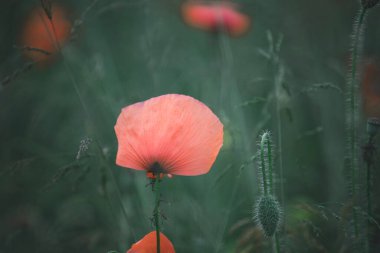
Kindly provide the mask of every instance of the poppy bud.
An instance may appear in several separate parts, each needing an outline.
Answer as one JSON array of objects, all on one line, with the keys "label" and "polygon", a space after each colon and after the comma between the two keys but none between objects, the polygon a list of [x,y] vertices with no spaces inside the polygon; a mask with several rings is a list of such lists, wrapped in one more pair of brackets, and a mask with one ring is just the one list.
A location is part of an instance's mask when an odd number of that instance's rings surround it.
[{"label": "poppy bud", "polygon": [[361,0],[362,7],[365,9],[368,9],[373,7],[380,1],[378,0]]},{"label": "poppy bud", "polygon": [[273,195],[265,195],[261,197],[257,203],[255,213],[255,218],[261,228],[266,236],[270,237],[274,235],[279,226],[281,213],[280,206],[278,202]]}]

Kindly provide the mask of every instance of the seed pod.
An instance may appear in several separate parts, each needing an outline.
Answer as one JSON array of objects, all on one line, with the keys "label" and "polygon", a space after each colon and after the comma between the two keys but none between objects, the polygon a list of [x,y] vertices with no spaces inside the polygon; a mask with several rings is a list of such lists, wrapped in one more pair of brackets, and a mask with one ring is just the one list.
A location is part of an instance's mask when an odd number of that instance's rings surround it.
[{"label": "seed pod", "polygon": [[271,195],[263,195],[258,201],[255,210],[255,218],[260,227],[263,231],[266,236],[271,237],[274,235],[279,226],[281,213],[280,205],[279,204],[275,197]]},{"label": "seed pod", "polygon": [[365,9],[368,9],[373,7],[380,1],[378,0],[361,0],[362,7]]}]

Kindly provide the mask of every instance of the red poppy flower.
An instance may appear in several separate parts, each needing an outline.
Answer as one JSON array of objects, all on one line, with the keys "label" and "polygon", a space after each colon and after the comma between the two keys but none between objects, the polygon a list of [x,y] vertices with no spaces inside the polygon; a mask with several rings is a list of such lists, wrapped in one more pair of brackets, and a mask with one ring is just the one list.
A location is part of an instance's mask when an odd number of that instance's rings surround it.
[{"label": "red poppy flower", "polygon": [[[152,231],[146,235],[139,241],[132,245],[131,249],[130,249],[125,253],[155,253],[157,252],[156,231]],[[175,253],[175,250],[173,245],[167,237],[162,233],[160,233],[160,249],[161,253]]]},{"label": "red poppy flower", "polygon": [[362,88],[362,94],[363,110],[367,117],[380,117],[380,66],[373,61],[370,61],[365,64],[363,72],[361,90]]},{"label": "red poppy flower", "polygon": [[125,107],[122,111],[118,118],[115,126],[115,130],[118,141],[118,147],[116,163],[121,166],[138,170],[143,170],[155,174],[159,173],[192,176],[204,174],[208,172],[214,162],[223,143],[223,126],[215,114],[205,105],[199,101],[189,96],[174,94],[169,94],[157,97]]},{"label": "red poppy flower", "polygon": [[25,55],[34,61],[45,61],[50,56],[38,50],[39,49],[52,54],[56,52],[57,48],[55,40],[61,45],[68,40],[70,34],[71,24],[67,19],[65,9],[55,4],[52,9],[52,21],[54,25],[56,33],[56,39],[55,37],[53,27],[43,8],[40,7],[33,10],[31,12],[26,20],[22,33],[21,41],[22,45],[33,49],[31,50],[25,50]]},{"label": "red poppy flower", "polygon": [[250,25],[250,18],[246,15],[241,13],[236,10],[236,6],[230,3],[222,2],[208,4],[200,2],[189,2],[182,5],[182,15],[185,23],[196,28],[208,31],[220,31],[218,30],[226,31],[229,35],[234,36],[240,36],[244,34],[248,29]]}]

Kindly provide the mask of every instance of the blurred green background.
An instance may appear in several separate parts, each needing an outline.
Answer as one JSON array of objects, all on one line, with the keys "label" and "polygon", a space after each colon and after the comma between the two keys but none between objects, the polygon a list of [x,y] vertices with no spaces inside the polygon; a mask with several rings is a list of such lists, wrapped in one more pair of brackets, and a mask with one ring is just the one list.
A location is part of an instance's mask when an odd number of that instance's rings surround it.
[{"label": "blurred green background", "polygon": [[[182,21],[180,9],[183,0],[142,0],[54,1],[67,8],[71,24],[77,24],[70,40],[62,46],[62,53],[48,64],[25,69],[29,61],[20,49],[20,38],[27,15],[35,7],[40,5],[40,1],[2,0],[0,10],[0,145],[0,252],[90,252],[127,251],[131,245],[153,229],[150,219],[153,209],[154,197],[144,173],[115,166],[117,143],[113,128],[121,108],[132,103],[167,93],[179,93],[193,96],[208,105],[225,125],[224,145],[210,173],[197,177],[176,177],[164,180],[162,209],[165,216],[163,231],[170,239],[179,253],[244,252],[272,252],[270,240],[263,236],[252,219],[253,206],[258,197],[259,187],[256,160],[258,135],[267,129],[272,131],[276,149],[275,172],[276,193],[283,207],[283,221],[279,235],[283,252],[354,252],[350,242],[350,205],[344,174],[344,92],[349,59],[352,25],[360,4],[354,0],[251,0],[237,1],[242,12],[250,16],[252,24],[248,33],[236,39],[222,33],[210,33],[189,27]],[[375,8],[368,13],[362,60],[380,61],[379,9]],[[380,252],[380,229],[373,226],[371,237],[372,252]],[[374,183],[374,217],[379,219],[379,187]],[[374,182],[379,178],[380,161],[377,157],[373,171]],[[362,214],[361,236],[365,237],[366,214]],[[366,135],[361,131],[360,141],[364,144]]]}]

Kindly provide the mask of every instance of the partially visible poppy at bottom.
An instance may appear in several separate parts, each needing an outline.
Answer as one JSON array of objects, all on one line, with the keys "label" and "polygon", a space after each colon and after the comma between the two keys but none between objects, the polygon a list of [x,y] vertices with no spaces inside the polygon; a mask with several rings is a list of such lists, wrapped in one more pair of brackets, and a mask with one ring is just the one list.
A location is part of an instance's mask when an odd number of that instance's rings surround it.
[{"label": "partially visible poppy at bottom", "polygon": [[224,31],[230,35],[235,37],[240,36],[244,34],[248,31],[251,22],[248,16],[236,10],[236,5],[231,3],[221,2],[210,3],[194,2],[189,2],[182,4],[182,15],[184,22],[190,26],[207,31],[211,32]]},{"label": "partially visible poppy at bottom", "polygon": [[[155,253],[157,252],[156,231],[152,231],[146,235],[140,240],[132,245],[132,247],[125,253]],[[175,253],[175,250],[173,245],[169,239],[162,233],[160,233],[160,249],[161,253]]]},{"label": "partially visible poppy at bottom", "polygon": [[115,130],[118,141],[118,148],[116,160],[116,164],[123,167],[139,170],[145,170],[150,178],[160,174],[194,176],[208,173],[216,158],[223,143],[223,126],[216,115],[203,103],[189,96],[176,94],[168,94],[146,100],[123,108],[115,126]]},{"label": "partially visible poppy at bottom", "polygon": [[25,50],[25,56],[36,62],[46,62],[52,56],[38,50],[40,49],[54,55],[57,51],[56,39],[61,46],[69,39],[71,28],[71,23],[68,21],[66,12],[64,8],[57,5],[53,5],[52,10],[52,20],[56,33],[54,36],[54,30],[52,25],[43,8],[39,7],[32,10],[26,20],[21,36],[21,45],[32,49]]},{"label": "partially visible poppy at bottom", "polygon": [[361,88],[362,94],[362,101],[364,113],[366,117],[380,117],[380,67],[377,62],[373,61],[367,61],[364,65],[362,76]]}]

